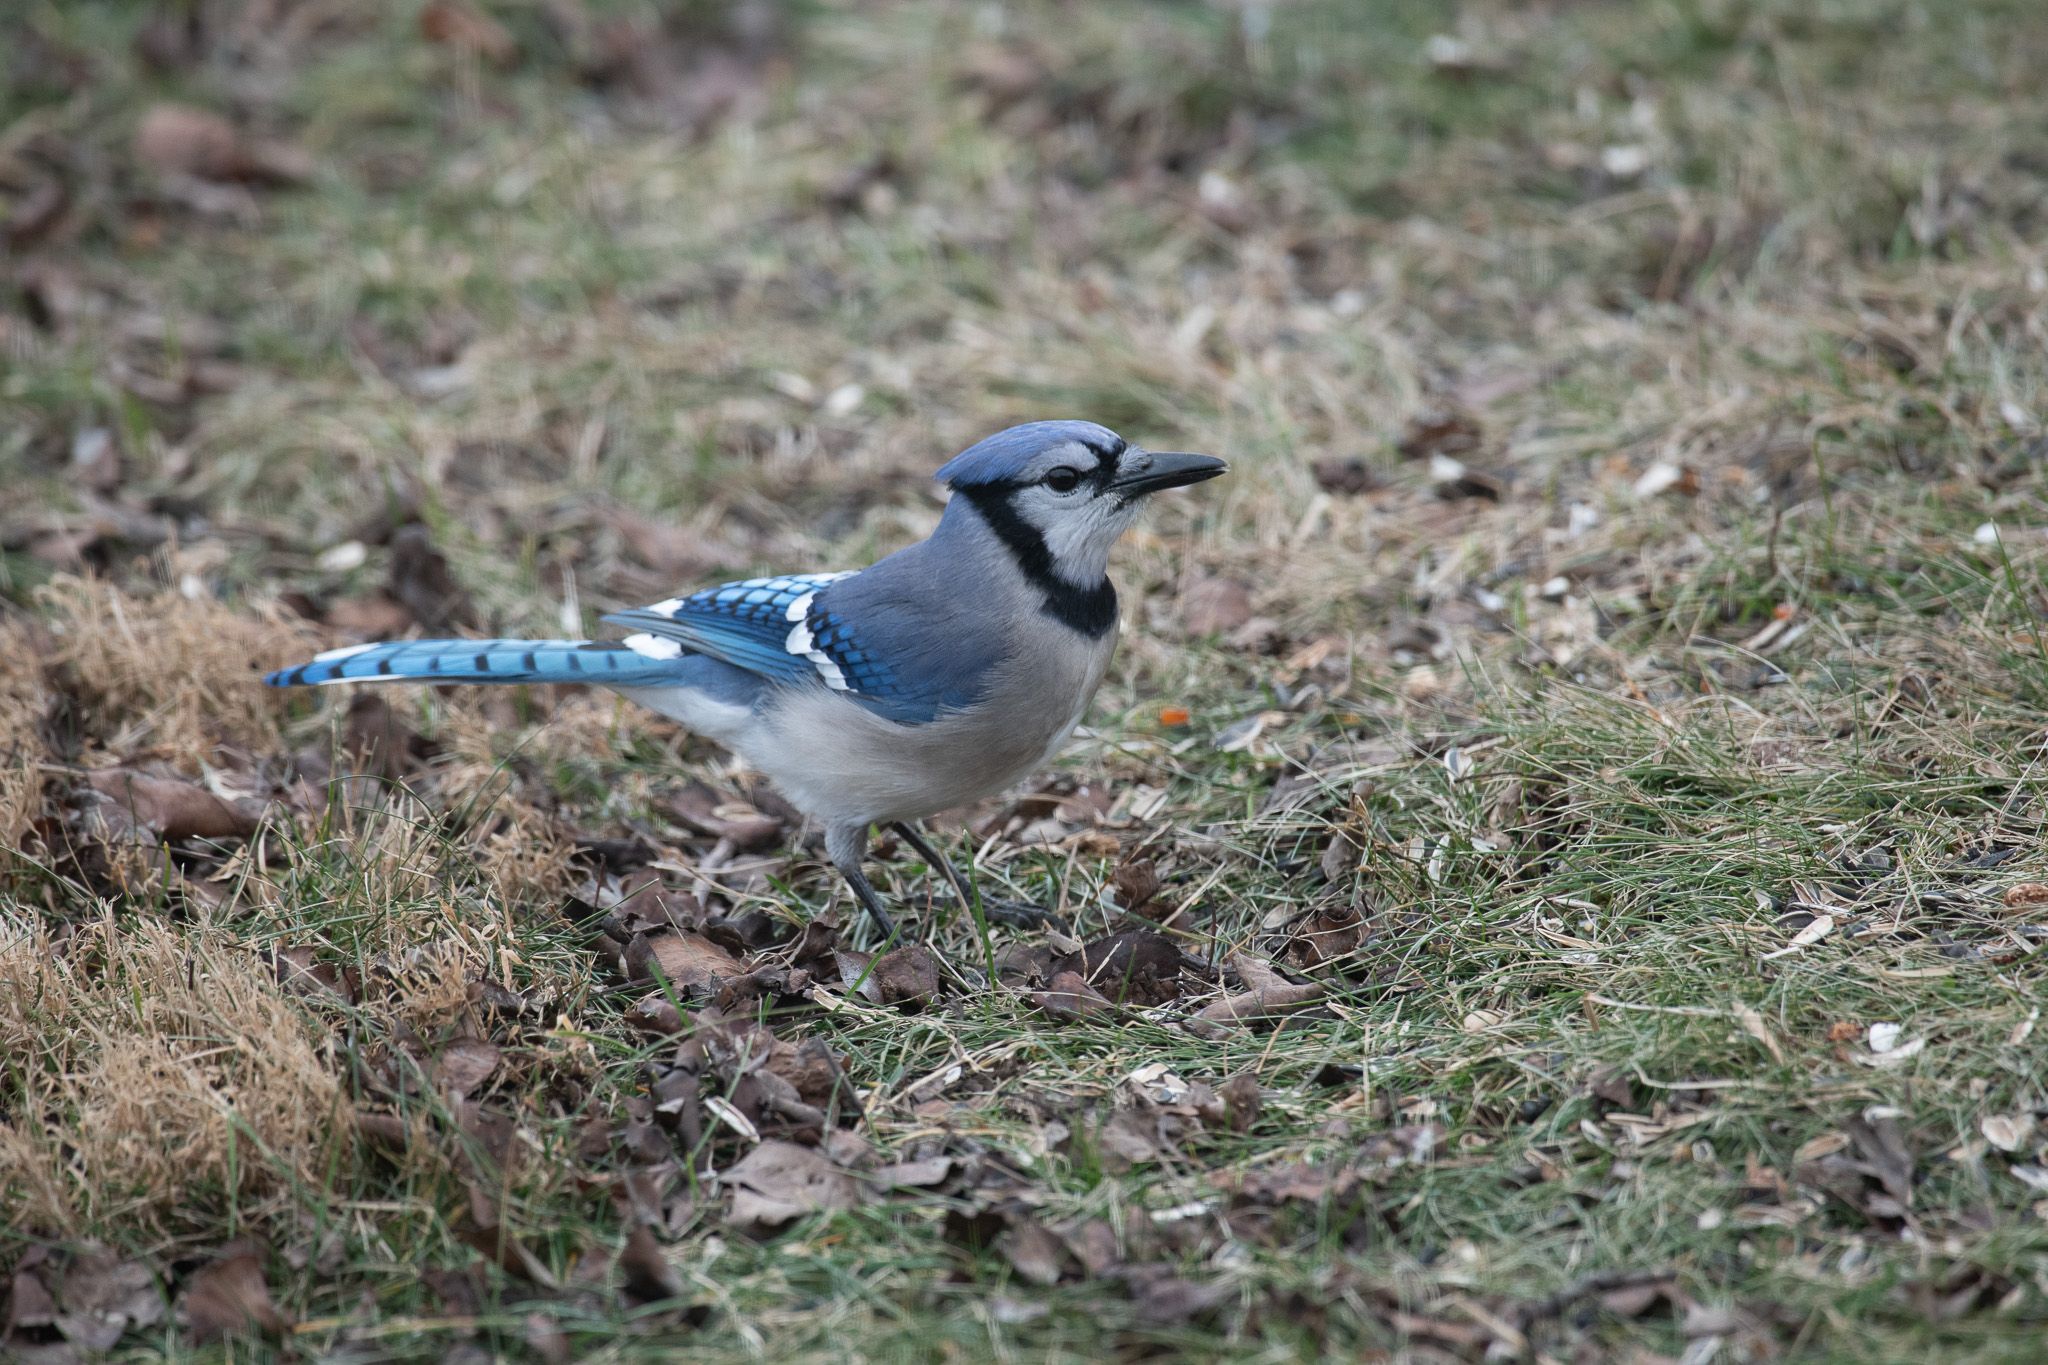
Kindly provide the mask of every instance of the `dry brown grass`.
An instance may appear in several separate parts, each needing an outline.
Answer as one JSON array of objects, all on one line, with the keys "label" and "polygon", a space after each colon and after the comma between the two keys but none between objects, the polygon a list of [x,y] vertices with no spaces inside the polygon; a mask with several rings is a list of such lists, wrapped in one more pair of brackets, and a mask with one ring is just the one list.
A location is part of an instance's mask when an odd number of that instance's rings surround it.
[{"label": "dry brown grass", "polygon": [[73,927],[61,945],[39,922],[0,918],[0,1053],[9,1059],[0,1088],[0,1208],[12,1230],[44,1236],[77,1236],[88,1228],[137,1223],[167,1232],[210,1225],[224,1206],[237,1205],[259,1221],[293,1187],[326,1182],[331,1162],[352,1143],[335,1061],[304,1014],[288,1001],[269,970],[244,948],[149,921],[117,921],[110,917]]},{"label": "dry brown grass", "polygon": [[55,578],[36,593],[52,642],[47,664],[54,683],[72,695],[100,745],[125,756],[141,754],[165,758],[189,769],[210,761],[222,744],[262,753],[279,745],[281,706],[276,696],[255,685],[257,671],[308,647],[309,636],[273,604],[227,604],[178,587],[139,596],[103,582],[68,575]]},{"label": "dry brown grass", "polygon": [[32,824],[40,814],[46,751],[42,732],[48,700],[40,651],[44,636],[26,624],[12,621],[0,623],[0,877],[11,873],[15,860],[13,854],[24,847]]}]

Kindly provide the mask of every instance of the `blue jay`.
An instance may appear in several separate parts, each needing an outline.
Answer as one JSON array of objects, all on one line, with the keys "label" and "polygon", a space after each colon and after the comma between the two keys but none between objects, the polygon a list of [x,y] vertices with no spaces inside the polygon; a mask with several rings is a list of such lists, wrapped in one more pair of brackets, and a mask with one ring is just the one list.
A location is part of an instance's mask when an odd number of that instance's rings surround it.
[{"label": "blue jay", "polygon": [[1106,570],[1111,550],[1150,494],[1222,475],[1225,462],[1205,455],[1145,451],[1094,422],[1063,420],[1018,425],[975,443],[936,472],[953,493],[931,536],[858,571],[786,575],[737,581],[603,618],[632,632],[620,640],[406,640],[339,648],[265,677],[271,687],[368,681],[599,684],[686,725],[738,754],[824,829],[826,853],[885,936],[896,931],[861,866],[870,826],[890,825],[972,905],[964,880],[917,830],[915,820],[1003,791],[1052,757],[1081,719],[1107,669],[1118,634],[1118,602]]}]

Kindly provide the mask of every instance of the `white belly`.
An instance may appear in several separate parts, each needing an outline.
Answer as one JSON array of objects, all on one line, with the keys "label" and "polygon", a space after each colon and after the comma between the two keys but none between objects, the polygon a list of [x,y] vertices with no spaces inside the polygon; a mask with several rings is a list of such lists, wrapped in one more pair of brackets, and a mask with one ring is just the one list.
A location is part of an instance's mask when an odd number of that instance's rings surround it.
[{"label": "white belly", "polygon": [[1053,757],[1082,718],[1105,672],[1115,644],[1114,632],[1084,651],[1054,637],[1050,642],[1066,648],[1023,648],[1014,664],[1000,667],[984,699],[973,708],[915,726],[885,720],[840,694],[814,688],[771,700],[763,716],[730,743],[798,808],[825,822],[876,823],[916,819],[975,801],[1009,788]]}]

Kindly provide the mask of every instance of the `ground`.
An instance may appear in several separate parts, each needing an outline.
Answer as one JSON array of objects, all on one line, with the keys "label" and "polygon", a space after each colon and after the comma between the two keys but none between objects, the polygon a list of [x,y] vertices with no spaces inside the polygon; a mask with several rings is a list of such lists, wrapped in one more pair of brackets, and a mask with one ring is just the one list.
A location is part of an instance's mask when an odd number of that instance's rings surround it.
[{"label": "ground", "polygon": [[[0,22],[0,470],[0,834],[0,1354],[396,1359],[787,1358],[2035,1359],[2048,1310],[2048,1073],[2041,1042],[2048,586],[2048,31],[2033,0],[1052,3],[495,0],[110,2],[21,6]],[[567,689],[266,693],[255,678],[315,649],[403,633],[588,634],[604,611],[758,571],[859,566],[934,524],[942,458],[1012,420],[1092,417],[1149,446],[1225,455],[1230,477],[1165,499],[1118,555],[1124,640],[1085,729],[1038,784],[934,825],[985,896],[1056,910],[1065,928],[982,927],[899,840],[873,866],[927,947],[876,944],[800,821],[708,744],[610,697]]]}]

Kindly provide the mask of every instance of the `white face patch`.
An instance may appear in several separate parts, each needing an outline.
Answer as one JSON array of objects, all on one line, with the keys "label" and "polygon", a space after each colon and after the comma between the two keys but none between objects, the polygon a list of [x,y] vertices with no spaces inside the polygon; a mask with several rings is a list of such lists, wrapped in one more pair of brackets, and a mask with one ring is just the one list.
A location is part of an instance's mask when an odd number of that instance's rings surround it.
[{"label": "white face patch", "polygon": [[1092,587],[1104,579],[1113,546],[1139,515],[1140,503],[1094,492],[1093,484],[1083,484],[1081,490],[1064,496],[1040,485],[1023,489],[1012,495],[1011,506],[1025,523],[1041,535],[1051,556],[1053,573],[1077,587]]}]

